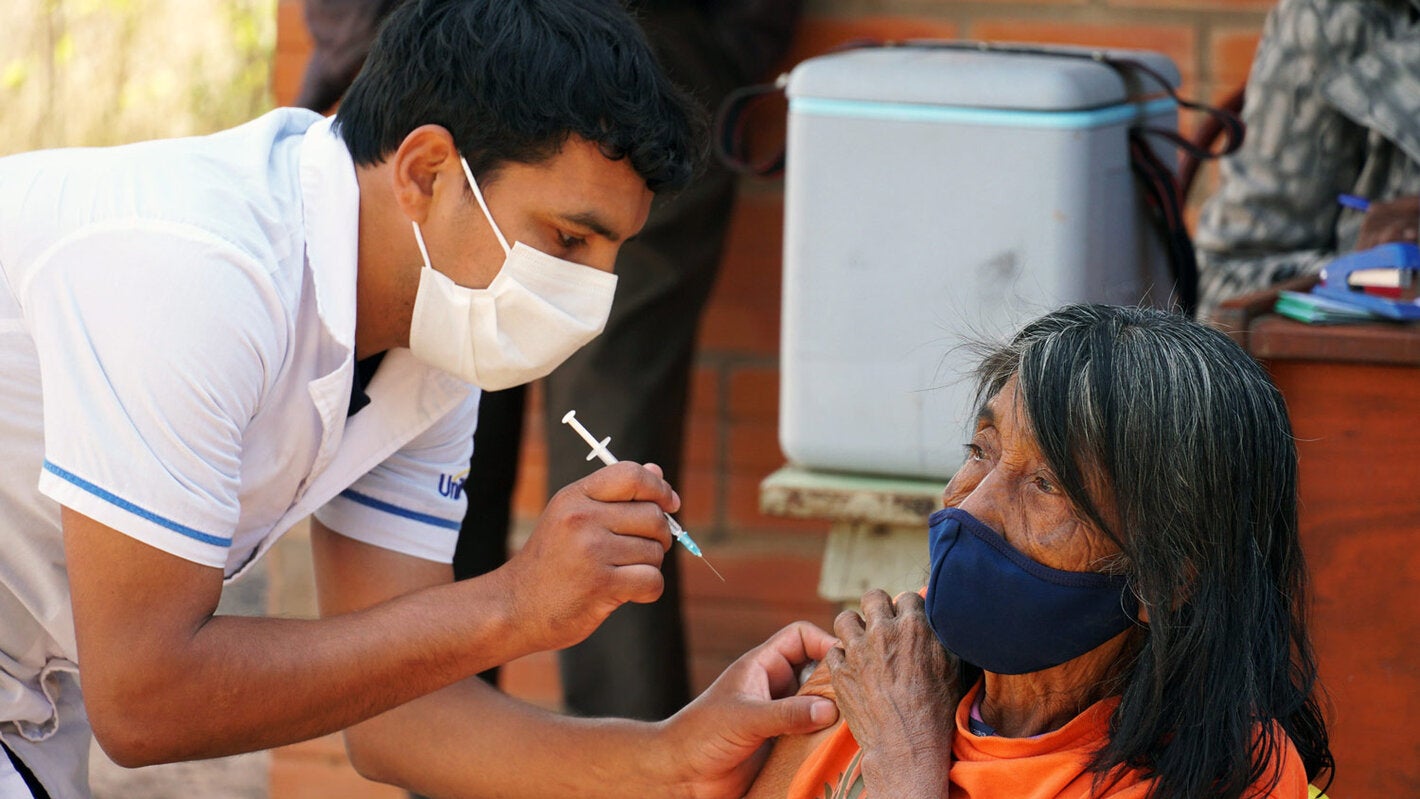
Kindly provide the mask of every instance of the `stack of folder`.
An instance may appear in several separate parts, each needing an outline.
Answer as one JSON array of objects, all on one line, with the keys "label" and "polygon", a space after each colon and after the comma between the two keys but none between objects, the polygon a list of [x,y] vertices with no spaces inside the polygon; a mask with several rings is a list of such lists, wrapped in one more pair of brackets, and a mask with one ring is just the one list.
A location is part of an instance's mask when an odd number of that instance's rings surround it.
[{"label": "stack of folder", "polygon": [[1305,292],[1281,291],[1274,307],[1275,312],[1293,319],[1312,324],[1331,324],[1370,321],[1381,317],[1370,311],[1348,303]]}]

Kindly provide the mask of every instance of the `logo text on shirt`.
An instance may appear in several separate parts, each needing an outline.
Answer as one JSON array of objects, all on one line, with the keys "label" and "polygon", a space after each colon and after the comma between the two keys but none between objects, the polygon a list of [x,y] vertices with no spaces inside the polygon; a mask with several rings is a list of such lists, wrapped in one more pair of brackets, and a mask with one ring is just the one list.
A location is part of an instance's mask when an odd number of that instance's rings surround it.
[{"label": "logo text on shirt", "polygon": [[461,497],[468,472],[468,470],[455,474],[441,474],[439,482],[439,493],[444,496],[450,499],[457,500]]}]

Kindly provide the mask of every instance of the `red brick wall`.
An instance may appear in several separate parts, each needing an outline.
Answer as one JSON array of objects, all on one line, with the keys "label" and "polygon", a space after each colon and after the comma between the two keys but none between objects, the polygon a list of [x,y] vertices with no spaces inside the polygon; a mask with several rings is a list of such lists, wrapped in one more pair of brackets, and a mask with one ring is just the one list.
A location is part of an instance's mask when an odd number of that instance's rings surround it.
[{"label": "red brick wall", "polygon": [[[686,474],[679,489],[685,501],[685,521],[730,581],[723,585],[696,564],[688,563],[687,608],[697,684],[704,686],[732,658],[790,619],[807,618],[828,625],[834,610],[815,596],[825,524],[765,517],[757,509],[758,481],[783,464],[776,437],[781,244],[783,211],[780,182],[747,180],[736,208],[720,279],[703,321],[688,429]],[[952,37],[1145,48],[1162,51],[1174,59],[1184,77],[1184,91],[1212,98],[1223,96],[1245,78],[1269,0],[1039,0],[1035,2],[952,2],[925,0],[812,0],[785,67],[851,38]],[[279,103],[293,98],[309,44],[300,15],[299,0],[281,0],[274,87]],[[545,488],[541,424],[533,417],[529,424],[522,481],[517,494],[518,512],[527,519],[539,512]],[[770,119],[764,125],[770,139],[783,121]]]}]

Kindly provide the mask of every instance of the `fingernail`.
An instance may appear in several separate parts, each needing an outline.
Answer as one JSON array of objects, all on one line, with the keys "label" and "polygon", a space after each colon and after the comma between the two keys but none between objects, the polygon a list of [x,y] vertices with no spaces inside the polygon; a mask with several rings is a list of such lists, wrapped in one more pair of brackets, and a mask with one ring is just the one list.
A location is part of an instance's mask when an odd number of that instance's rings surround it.
[{"label": "fingernail", "polygon": [[837,716],[837,710],[836,706],[833,702],[826,700],[816,701],[811,707],[810,712],[811,719],[815,724],[826,725],[835,720]]}]

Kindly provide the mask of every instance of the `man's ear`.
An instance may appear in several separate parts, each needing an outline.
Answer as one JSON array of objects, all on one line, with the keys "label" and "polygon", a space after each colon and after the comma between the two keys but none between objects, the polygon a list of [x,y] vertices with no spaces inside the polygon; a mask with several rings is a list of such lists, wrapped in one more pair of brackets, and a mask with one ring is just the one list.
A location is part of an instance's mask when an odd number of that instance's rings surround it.
[{"label": "man's ear", "polygon": [[[461,189],[464,181],[459,160],[459,154],[451,134],[446,128],[436,125],[423,125],[410,132],[390,158],[391,168],[390,176],[392,193],[396,203],[407,217],[417,222],[424,222],[437,195],[451,187],[457,190]],[[447,180],[453,176],[458,180]]]}]

